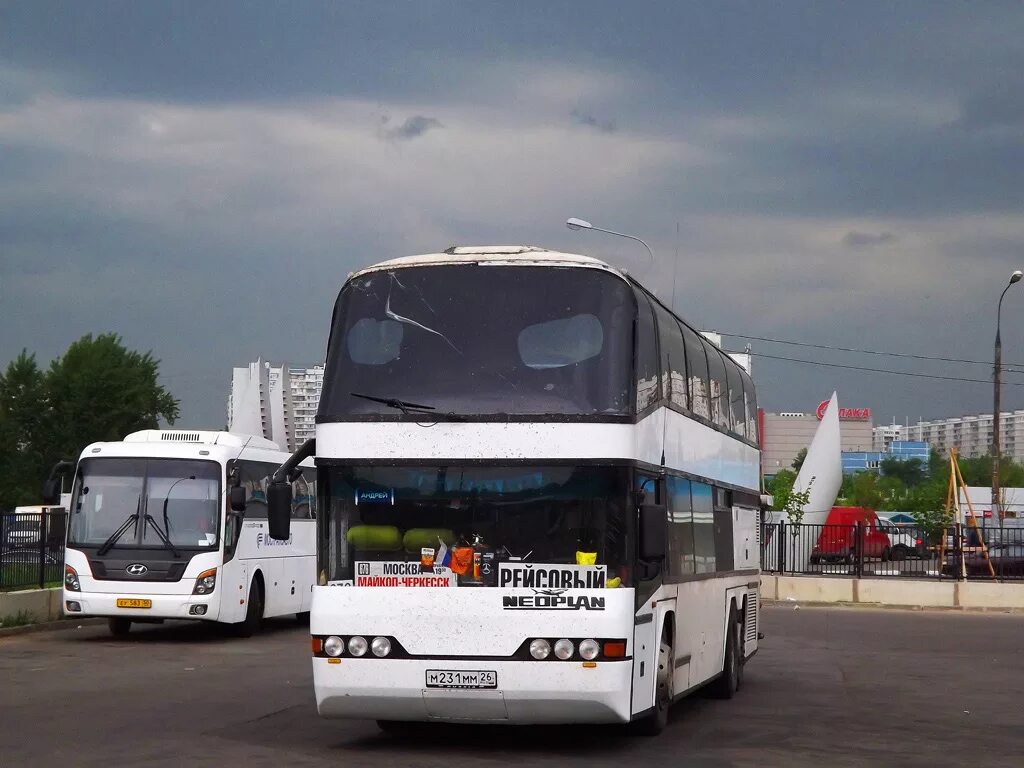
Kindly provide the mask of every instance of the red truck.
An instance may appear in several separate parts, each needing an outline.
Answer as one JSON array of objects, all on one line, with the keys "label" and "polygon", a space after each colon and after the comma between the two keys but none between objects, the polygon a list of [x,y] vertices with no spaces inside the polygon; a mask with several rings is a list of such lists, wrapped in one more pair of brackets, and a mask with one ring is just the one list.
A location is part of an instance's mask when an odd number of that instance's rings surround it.
[{"label": "red truck", "polygon": [[890,524],[882,524],[874,510],[861,507],[833,507],[823,527],[816,544],[811,553],[810,562],[816,564],[825,561],[852,562],[856,550],[857,524],[861,523],[863,557],[870,558],[901,560],[916,554],[922,543]]}]

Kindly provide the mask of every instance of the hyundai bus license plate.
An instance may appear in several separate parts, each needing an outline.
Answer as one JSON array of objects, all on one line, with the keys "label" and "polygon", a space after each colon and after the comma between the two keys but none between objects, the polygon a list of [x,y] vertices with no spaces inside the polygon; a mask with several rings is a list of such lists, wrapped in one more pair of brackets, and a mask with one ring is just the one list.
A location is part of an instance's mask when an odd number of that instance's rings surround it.
[{"label": "hyundai bus license plate", "polygon": [[152,600],[148,599],[138,599],[120,598],[116,600],[116,608],[150,609],[152,606]]},{"label": "hyundai bus license plate", "polygon": [[431,688],[450,688],[493,689],[497,688],[497,676],[496,671],[462,670],[426,670],[426,687]]}]

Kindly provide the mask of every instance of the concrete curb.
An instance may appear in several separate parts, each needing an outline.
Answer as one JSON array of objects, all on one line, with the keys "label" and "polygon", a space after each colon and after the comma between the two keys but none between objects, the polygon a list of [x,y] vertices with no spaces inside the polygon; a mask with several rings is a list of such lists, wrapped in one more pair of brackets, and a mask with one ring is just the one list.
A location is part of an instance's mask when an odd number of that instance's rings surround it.
[{"label": "concrete curb", "polygon": [[80,627],[97,626],[104,624],[108,620],[101,618],[76,619],[71,618],[5,628],[0,627],[0,640],[11,637],[39,632],[64,631]]},{"label": "concrete curb", "polygon": [[772,600],[762,598],[761,605],[772,607],[794,607],[813,609],[840,609],[886,611],[976,613],[1024,614],[1024,609],[1000,607],[929,606],[911,605],[897,605],[877,603],[829,602],[821,602],[794,600]]}]

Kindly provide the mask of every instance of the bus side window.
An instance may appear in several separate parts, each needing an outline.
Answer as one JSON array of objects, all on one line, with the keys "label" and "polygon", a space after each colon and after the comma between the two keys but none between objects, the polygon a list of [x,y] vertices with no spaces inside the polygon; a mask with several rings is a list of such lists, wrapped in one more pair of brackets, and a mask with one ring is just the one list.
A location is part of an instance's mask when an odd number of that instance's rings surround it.
[{"label": "bus side window", "polygon": [[742,438],[746,438],[746,419],[744,409],[744,394],[741,377],[741,370],[739,366],[726,356],[725,360],[729,390],[729,407],[731,418],[731,426],[733,433]]},{"label": "bus side window", "polygon": [[747,425],[746,432],[747,439],[759,444],[758,433],[758,415],[755,389],[752,379],[745,372],[741,372],[741,378],[744,391],[745,411]]},{"label": "bus side window", "polygon": [[695,573],[693,520],[692,513],[690,481],[684,478],[668,477],[668,488],[669,516],[667,551],[668,582],[677,582]]},{"label": "bus side window", "polygon": [[[246,508],[245,515],[246,519],[267,519],[266,485],[268,476],[274,471],[272,465],[243,460],[238,462],[241,484],[246,490]],[[267,467],[271,467],[268,473]]]},{"label": "bus side window", "polygon": [[695,570],[697,574],[706,573],[712,573],[716,571],[716,554],[714,528],[714,509],[711,486],[702,483],[692,482],[691,487],[691,495],[693,514],[693,527]]},{"label": "bus side window", "polygon": [[715,425],[729,430],[731,417],[728,405],[728,385],[726,373],[726,364],[719,350],[713,345],[706,341],[702,341],[707,356],[710,388],[711,414],[710,419]]},{"label": "bus side window", "polygon": [[292,519],[315,519],[314,509],[315,501],[315,483],[312,479],[314,475],[314,470],[302,469],[300,476],[292,483]]},{"label": "bus side window", "polygon": [[642,412],[660,400],[659,374],[659,362],[654,314],[649,300],[644,292],[638,289],[635,293],[638,306],[638,314],[636,326],[635,354],[636,382],[636,412]]},{"label": "bus side window", "polygon": [[711,414],[708,397],[708,370],[707,359],[704,347],[698,334],[687,326],[681,325],[686,352],[688,381],[688,392],[691,411],[694,415],[710,420]]},{"label": "bus side window", "polygon": [[688,400],[686,388],[686,357],[684,344],[677,319],[659,305],[655,305],[659,337],[664,397],[679,407],[688,408]]}]

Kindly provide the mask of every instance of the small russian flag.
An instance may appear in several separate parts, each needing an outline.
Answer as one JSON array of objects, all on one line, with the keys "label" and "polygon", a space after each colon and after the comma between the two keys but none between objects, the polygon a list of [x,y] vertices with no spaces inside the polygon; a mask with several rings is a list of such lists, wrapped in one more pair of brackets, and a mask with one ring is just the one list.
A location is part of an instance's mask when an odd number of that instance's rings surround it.
[{"label": "small russian flag", "polygon": [[451,561],[451,554],[445,542],[439,539],[439,547],[435,556],[435,566],[448,567]]}]

